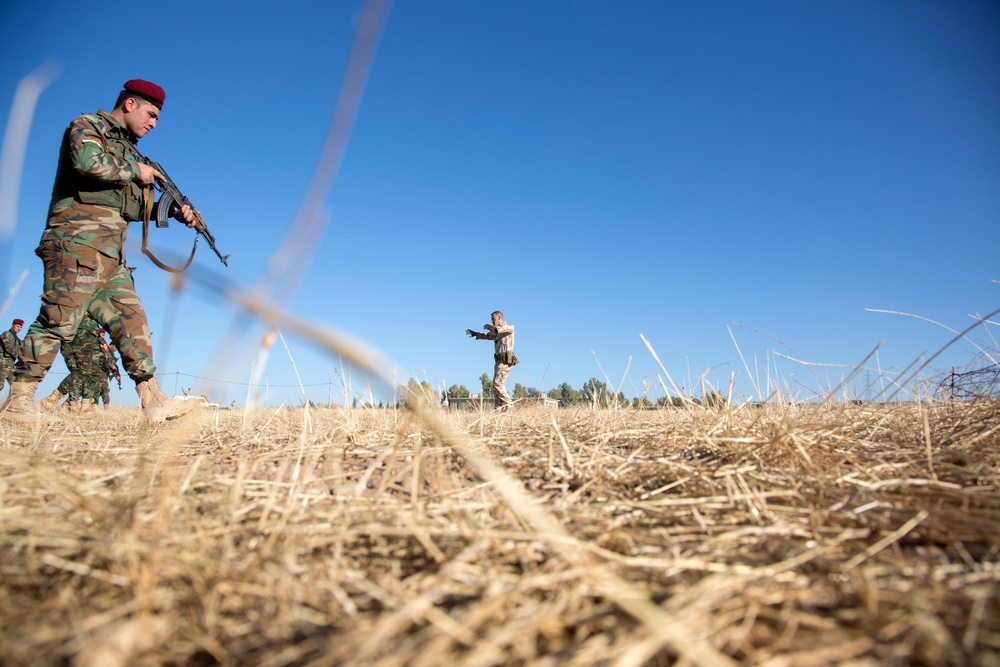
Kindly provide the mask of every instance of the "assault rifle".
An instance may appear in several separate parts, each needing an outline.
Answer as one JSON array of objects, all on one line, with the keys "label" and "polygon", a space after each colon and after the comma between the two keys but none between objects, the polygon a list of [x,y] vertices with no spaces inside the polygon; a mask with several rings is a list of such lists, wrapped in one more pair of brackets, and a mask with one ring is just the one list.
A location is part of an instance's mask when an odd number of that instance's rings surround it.
[{"label": "assault rifle", "polygon": [[[110,347],[101,344],[101,367],[108,379],[116,379],[119,390],[122,388],[122,384],[120,372],[118,366],[118,361],[114,353]],[[100,342],[104,343],[102,333]]]},{"label": "assault rifle", "polygon": [[[199,236],[203,237],[222,263],[227,267],[229,255],[223,255],[216,246],[215,239],[202,218],[188,198],[183,195],[162,166],[158,163],[146,158],[145,163],[163,175],[163,179],[156,179],[153,186],[162,193],[155,210],[155,217],[156,227],[161,228],[168,227],[170,217],[180,220],[181,208],[185,205],[190,206],[194,214],[194,228]],[[148,225],[144,225],[142,250],[156,265],[165,270],[177,273],[187,269],[192,260],[199,240],[197,235],[191,254],[183,268],[175,269],[165,265],[154,257],[147,247],[147,230]]]}]

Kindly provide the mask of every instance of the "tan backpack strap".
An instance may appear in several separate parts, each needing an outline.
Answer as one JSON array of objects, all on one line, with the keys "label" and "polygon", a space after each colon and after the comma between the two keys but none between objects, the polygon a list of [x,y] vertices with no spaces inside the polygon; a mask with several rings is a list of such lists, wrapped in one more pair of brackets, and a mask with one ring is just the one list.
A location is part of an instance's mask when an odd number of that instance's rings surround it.
[{"label": "tan backpack strap", "polygon": [[183,267],[179,269],[171,267],[158,259],[148,248],[148,232],[152,211],[155,193],[154,186],[150,185],[145,187],[143,191],[144,205],[144,215],[142,223],[142,234],[141,251],[159,268],[165,271],[173,273],[182,273],[187,270],[192,262],[196,251],[198,240],[198,236],[196,235],[192,251]]}]

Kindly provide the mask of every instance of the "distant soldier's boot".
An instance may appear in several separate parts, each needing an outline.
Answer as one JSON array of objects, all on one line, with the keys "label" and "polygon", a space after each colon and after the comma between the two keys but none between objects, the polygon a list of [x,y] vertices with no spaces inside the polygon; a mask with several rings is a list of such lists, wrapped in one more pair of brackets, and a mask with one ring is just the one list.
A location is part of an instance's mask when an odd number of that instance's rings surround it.
[{"label": "distant soldier's boot", "polygon": [[38,381],[16,381],[11,384],[9,396],[0,409],[0,420],[13,423],[30,423],[55,420],[51,416],[41,414],[34,402],[34,395],[38,385]]},{"label": "distant soldier's boot", "polygon": [[140,399],[143,411],[148,420],[152,422],[160,422],[178,418],[188,413],[198,406],[199,402],[168,397],[160,390],[154,377],[150,376],[136,383],[136,389]]},{"label": "distant soldier's boot", "polygon": [[57,389],[43,399],[39,403],[39,407],[43,413],[53,413],[57,410],[59,403],[65,395]]},{"label": "distant soldier's boot", "polygon": [[79,412],[79,404],[74,396],[71,395],[64,405],[66,409],[70,412]]},{"label": "distant soldier's boot", "polygon": [[79,411],[82,413],[88,413],[93,412],[93,399],[83,398]]}]

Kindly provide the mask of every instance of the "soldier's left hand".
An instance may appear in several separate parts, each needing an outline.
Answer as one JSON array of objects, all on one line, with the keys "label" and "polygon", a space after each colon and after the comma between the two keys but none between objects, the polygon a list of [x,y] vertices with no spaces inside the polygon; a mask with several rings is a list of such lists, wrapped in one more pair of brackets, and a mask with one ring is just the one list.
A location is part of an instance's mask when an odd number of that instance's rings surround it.
[{"label": "soldier's left hand", "polygon": [[470,329],[466,329],[466,333],[469,337],[473,337],[473,339],[476,335],[476,332],[475,332]]}]

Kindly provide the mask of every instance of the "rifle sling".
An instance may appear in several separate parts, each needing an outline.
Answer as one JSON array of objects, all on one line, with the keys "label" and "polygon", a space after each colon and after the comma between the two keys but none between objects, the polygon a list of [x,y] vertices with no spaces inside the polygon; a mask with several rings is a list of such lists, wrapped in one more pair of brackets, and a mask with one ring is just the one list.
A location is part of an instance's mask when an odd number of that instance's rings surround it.
[{"label": "rifle sling", "polygon": [[148,232],[152,211],[154,201],[155,191],[152,185],[144,187],[143,191],[144,205],[141,251],[159,268],[165,271],[173,273],[182,273],[188,269],[193,260],[196,250],[198,242],[198,237],[196,234],[191,253],[183,267],[179,269],[169,266],[157,258],[148,247]]}]

